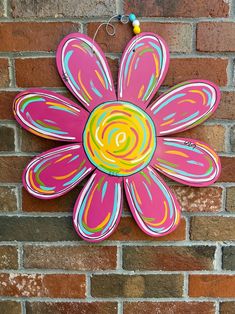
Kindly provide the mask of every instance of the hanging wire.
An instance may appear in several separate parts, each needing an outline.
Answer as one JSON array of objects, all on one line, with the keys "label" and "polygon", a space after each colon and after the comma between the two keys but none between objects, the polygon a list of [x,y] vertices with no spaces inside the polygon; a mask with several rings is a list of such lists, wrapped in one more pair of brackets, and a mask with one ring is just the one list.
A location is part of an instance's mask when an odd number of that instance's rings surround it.
[{"label": "hanging wire", "polygon": [[101,23],[97,28],[94,34],[92,41],[92,49],[94,54],[94,42],[96,37],[98,33],[98,32],[103,25],[107,25],[105,27],[106,33],[110,36],[114,36],[116,34],[116,30],[115,26],[110,22],[114,19],[120,20],[119,21],[123,24],[127,24],[129,21],[129,15],[124,15],[116,14],[109,18],[110,19],[106,22]]}]

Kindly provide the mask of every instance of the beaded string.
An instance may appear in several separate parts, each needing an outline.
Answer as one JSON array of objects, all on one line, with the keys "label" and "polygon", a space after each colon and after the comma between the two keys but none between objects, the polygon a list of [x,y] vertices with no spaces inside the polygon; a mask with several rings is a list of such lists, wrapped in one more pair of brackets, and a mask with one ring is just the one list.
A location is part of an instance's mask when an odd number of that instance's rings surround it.
[{"label": "beaded string", "polygon": [[[93,37],[93,48],[94,46],[94,42],[98,32],[100,28],[104,25],[105,25],[105,29],[107,34],[111,36],[113,36],[116,34],[115,27],[111,22],[114,19],[118,19],[122,24],[126,24],[130,21],[132,23],[133,29],[134,34],[137,35],[141,32],[140,26],[140,22],[139,21],[136,17],[134,13],[132,13],[128,15],[123,15],[119,14],[111,16],[107,22],[104,22],[99,25],[96,30]],[[92,47],[93,53],[94,51]]]},{"label": "beaded string", "polygon": [[140,33],[141,31],[140,27],[140,23],[138,19],[136,18],[135,14],[131,13],[129,16],[129,21],[132,22],[133,30],[134,34],[136,35]]}]

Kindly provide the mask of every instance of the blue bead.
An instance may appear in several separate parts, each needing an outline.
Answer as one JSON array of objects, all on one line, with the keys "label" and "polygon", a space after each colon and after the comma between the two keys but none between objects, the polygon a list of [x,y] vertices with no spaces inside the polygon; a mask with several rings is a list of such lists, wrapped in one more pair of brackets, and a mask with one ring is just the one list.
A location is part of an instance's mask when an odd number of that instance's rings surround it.
[{"label": "blue bead", "polygon": [[136,18],[135,14],[131,13],[129,16],[129,19],[132,23]]}]

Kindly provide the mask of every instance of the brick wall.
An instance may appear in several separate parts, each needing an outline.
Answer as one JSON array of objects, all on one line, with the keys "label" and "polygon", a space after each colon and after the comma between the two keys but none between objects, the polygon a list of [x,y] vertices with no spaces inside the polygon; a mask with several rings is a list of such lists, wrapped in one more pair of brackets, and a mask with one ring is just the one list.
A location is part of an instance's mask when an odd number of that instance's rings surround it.
[{"label": "brick wall", "polygon": [[[154,313],[235,313],[235,229],[235,98],[234,75],[235,43],[235,0],[185,0],[125,1],[98,0],[83,1],[47,0],[43,1],[23,0],[0,0],[0,7],[0,242],[0,313],[12,314],[83,313],[121,314]],[[163,88],[188,79],[202,78],[212,80],[220,86],[222,91],[222,100],[218,111],[203,125],[181,134],[205,141],[220,153],[222,164],[222,173],[219,182],[207,188],[184,187],[170,182],[183,208],[183,217],[179,228],[172,234],[155,240],[142,233],[136,226],[128,210],[124,210],[120,225],[110,239],[98,245],[90,245],[80,240],[73,230],[71,219],[72,207],[80,190],[80,186],[58,200],[42,201],[33,198],[22,189],[21,174],[28,161],[39,152],[55,147],[58,143],[38,138],[22,130],[14,120],[12,113],[12,101],[17,92],[29,87],[41,87],[67,94],[55,68],[55,49],[64,35],[77,30],[93,36],[98,24],[117,12],[129,14],[132,10],[140,17],[142,30],[157,32],[167,40],[171,51],[171,65]],[[117,24],[116,37],[108,37],[103,28],[98,34],[97,40],[107,54],[113,74],[116,79],[119,59],[126,42],[132,37],[131,26]]]}]

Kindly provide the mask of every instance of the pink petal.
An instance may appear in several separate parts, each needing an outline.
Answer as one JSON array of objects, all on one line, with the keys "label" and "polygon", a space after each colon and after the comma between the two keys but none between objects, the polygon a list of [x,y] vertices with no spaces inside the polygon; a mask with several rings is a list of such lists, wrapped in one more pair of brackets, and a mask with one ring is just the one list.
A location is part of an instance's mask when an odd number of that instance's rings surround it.
[{"label": "pink petal", "polygon": [[146,108],[163,81],[167,72],[169,64],[169,52],[168,47],[161,37],[153,33],[141,33],[140,35],[136,36],[128,43],[121,60],[118,83],[118,99],[131,102],[141,107]]},{"label": "pink petal", "polygon": [[88,160],[81,145],[77,144],[71,144],[52,149],[39,155],[30,162],[24,171],[23,176],[23,183],[27,191],[34,196],[43,199],[50,199],[58,197],[64,194],[70,190],[76,185],[94,169]]},{"label": "pink petal", "polygon": [[207,186],[215,182],[219,177],[221,169],[219,157],[217,155],[207,144],[196,140],[185,138],[165,138],[157,137],[157,148],[150,164],[165,175],[178,182],[192,186]]},{"label": "pink petal", "polygon": [[124,181],[125,190],[129,206],[136,221],[140,228],[148,235],[156,237],[163,236],[173,231],[177,226],[180,220],[180,207],[174,195],[158,174],[156,174],[149,166],[142,171],[127,178]]},{"label": "pink petal", "polygon": [[147,113],[150,115],[154,122],[156,127],[158,136],[180,132],[194,127],[209,118],[216,109],[220,100],[220,90],[213,82],[194,80],[179,84],[172,89],[160,96],[151,106],[147,108]]},{"label": "pink petal", "polygon": [[14,101],[14,108],[13,108],[16,120],[20,123],[20,125],[28,131],[42,137],[60,141],[79,142],[82,140],[82,133],[89,115],[87,111],[77,105],[70,100],[62,96],[52,92],[38,89],[31,89],[23,92],[17,95]]},{"label": "pink petal", "polygon": [[78,234],[85,240],[91,242],[99,242],[109,237],[113,232],[117,226],[120,219],[122,208],[122,179],[117,177],[113,177],[96,170],[81,192],[74,207],[73,218],[74,226]]},{"label": "pink petal", "polygon": [[103,52],[97,44],[89,37],[80,33],[73,33],[66,36],[60,43],[56,55],[57,67],[60,75],[64,83],[67,87],[74,95],[80,101],[91,111],[93,109],[98,105],[107,101],[116,100],[116,96],[113,82],[108,63]]}]

